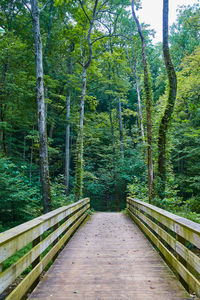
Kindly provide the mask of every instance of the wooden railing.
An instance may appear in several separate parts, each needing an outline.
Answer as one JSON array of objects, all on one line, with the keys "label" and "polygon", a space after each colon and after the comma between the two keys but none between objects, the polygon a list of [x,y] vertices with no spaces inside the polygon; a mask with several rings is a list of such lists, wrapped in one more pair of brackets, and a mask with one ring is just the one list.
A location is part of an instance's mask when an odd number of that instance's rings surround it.
[{"label": "wooden railing", "polygon": [[200,294],[200,250],[200,224],[191,221],[173,214],[149,204],[129,197],[127,200],[127,210],[132,218],[157,248],[178,276],[186,284],[190,290],[194,291],[199,298]]},{"label": "wooden railing", "polygon": [[0,294],[18,278],[27,268],[31,266],[31,270],[22,280],[17,287],[5,298],[16,300],[21,299],[27,292],[31,286],[37,282],[40,275],[65,243],[70,237],[76,229],[88,215],[90,204],[89,198],[86,198],[71,205],[62,207],[14,228],[0,234],[0,265],[2,269],[3,262],[12,256],[18,251],[23,248],[28,248],[28,252],[8,268],[4,271],[0,272]]}]

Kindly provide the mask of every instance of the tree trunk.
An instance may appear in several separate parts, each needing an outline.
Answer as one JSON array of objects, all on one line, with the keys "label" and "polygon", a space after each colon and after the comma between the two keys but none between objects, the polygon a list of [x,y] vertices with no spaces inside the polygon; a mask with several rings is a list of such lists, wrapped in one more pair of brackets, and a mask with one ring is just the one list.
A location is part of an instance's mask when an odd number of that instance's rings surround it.
[{"label": "tree trunk", "polygon": [[132,55],[134,68],[132,67],[132,63],[128,52],[127,45],[128,44],[125,44],[127,55],[127,59],[128,57],[130,67],[135,80],[136,86],[137,95],[138,105],[139,121],[140,125],[141,135],[143,143],[145,142],[144,130],[143,121],[141,105],[140,89],[139,85],[139,81],[137,73],[136,65],[136,61],[134,52],[133,45],[132,46]]},{"label": "tree trunk", "polygon": [[[9,95],[9,93],[8,91],[5,95],[5,103],[1,103],[0,106],[0,116],[2,124],[2,127],[0,136],[1,140],[0,141],[0,151],[1,149],[4,153],[6,157],[7,156],[7,152],[6,137],[6,131],[5,124],[7,108],[6,99]],[[2,80],[2,85],[5,89],[6,87],[6,80],[7,74],[9,67],[9,62],[7,57],[7,62],[3,64],[2,73],[2,77],[1,82]]]},{"label": "tree trunk", "polygon": [[33,143],[33,139],[32,138],[32,142],[30,156],[30,163],[29,176],[30,184],[32,181],[32,171],[33,157],[33,145],[34,147]]},{"label": "tree trunk", "polygon": [[[116,201],[116,207],[117,211],[120,211],[120,205],[119,192],[117,184],[117,179],[116,162],[116,157],[115,144],[114,129],[112,116],[111,101],[111,97],[109,94],[109,109],[110,127],[111,131],[112,145],[112,150],[113,156],[112,154],[113,160],[113,169],[114,185]],[[110,87],[109,88],[110,90]]]},{"label": "tree trunk", "polygon": [[1,107],[0,112],[0,117],[2,124],[2,128],[0,134],[0,151],[3,151],[4,155],[7,156],[7,152],[6,137],[6,131],[4,125],[5,127],[4,121],[5,123],[5,117],[7,109],[7,105],[3,104],[0,107]]},{"label": "tree trunk", "polygon": [[90,26],[89,26],[87,38],[88,48],[89,52],[87,61],[86,63],[85,52],[84,50],[82,68],[83,68],[82,77],[82,89],[81,98],[80,109],[79,130],[77,139],[76,154],[76,162],[75,183],[75,196],[77,200],[81,198],[82,197],[83,183],[83,130],[84,112],[84,108],[86,92],[87,73],[87,69],[88,69],[92,61],[93,52],[92,51],[92,43],[91,36],[97,12],[98,0],[95,0],[92,18],[91,20],[84,9],[84,3],[80,0],[79,1],[79,2],[86,17],[89,21]]},{"label": "tree trunk", "polygon": [[146,48],[144,36],[143,36],[140,24],[136,16],[134,8],[134,0],[132,0],[132,14],[134,19],[137,26],[138,32],[140,36],[142,44],[142,56],[144,72],[144,85],[146,101],[146,107],[147,127],[147,132],[148,152],[148,186],[149,200],[149,204],[152,201],[154,192],[153,189],[153,171],[152,150],[152,91],[150,78],[147,61],[146,56]]},{"label": "tree trunk", "polygon": [[139,83],[138,74],[137,76],[136,60],[133,47],[133,40],[132,43],[132,54],[134,65],[134,74],[136,85],[137,94],[138,102],[139,119],[140,121],[141,134],[143,143],[145,142],[144,130],[143,123],[142,113],[141,104],[140,90]]},{"label": "tree trunk", "polygon": [[42,194],[44,214],[51,210],[51,205],[50,182],[49,176],[48,155],[47,139],[46,126],[45,105],[44,96],[43,73],[42,45],[40,29],[40,12],[38,6],[38,0],[31,0],[31,7],[32,21],[34,40],[35,49],[36,65],[36,70],[37,92],[38,118],[39,141],[40,151],[39,149],[40,159],[40,178],[42,190]]},{"label": "tree trunk", "polygon": [[119,96],[118,102],[118,106],[119,120],[119,124],[120,140],[120,145],[121,159],[124,160],[124,143],[123,130],[122,115],[121,100]]},{"label": "tree trunk", "polygon": [[[69,189],[69,179],[70,161],[70,114],[71,96],[71,82],[69,81],[68,93],[66,101],[66,129],[65,148],[65,192],[67,196]],[[68,66],[68,74],[71,75],[72,75],[72,63],[73,63],[71,55],[74,50],[74,43],[72,42],[70,46],[70,54]]]},{"label": "tree trunk", "polygon": [[[115,147],[114,132],[114,128],[113,124],[112,115],[111,105],[109,105],[109,114],[110,122],[111,128],[110,126],[111,130],[112,146],[113,157],[115,157]],[[113,161],[113,164],[115,168],[115,161]],[[109,94],[109,98],[110,100],[110,96]]]},{"label": "tree trunk", "polygon": [[66,131],[65,148],[65,191],[66,195],[68,194],[69,186],[69,178],[70,160],[70,153],[69,149],[70,145],[70,113],[71,95],[71,89],[69,86],[68,91],[68,92],[66,104]]},{"label": "tree trunk", "polygon": [[166,175],[166,138],[168,129],[172,116],[174,106],[176,98],[177,86],[177,82],[176,75],[171,59],[169,51],[168,40],[168,4],[168,0],[163,0],[163,51],[166,69],[167,70],[169,85],[168,101],[161,121],[159,129],[158,142],[158,175],[159,181],[158,190],[158,194],[161,199],[165,198]]},{"label": "tree trunk", "polygon": [[77,139],[77,143],[76,150],[77,148],[76,159],[76,171],[75,190],[75,195],[77,200],[81,198],[82,197],[83,183],[83,130],[84,112],[84,108],[86,92],[87,72],[87,70],[85,66],[85,58],[83,58],[83,64],[82,83],[82,91],[81,96],[80,111],[79,126],[79,130]]}]

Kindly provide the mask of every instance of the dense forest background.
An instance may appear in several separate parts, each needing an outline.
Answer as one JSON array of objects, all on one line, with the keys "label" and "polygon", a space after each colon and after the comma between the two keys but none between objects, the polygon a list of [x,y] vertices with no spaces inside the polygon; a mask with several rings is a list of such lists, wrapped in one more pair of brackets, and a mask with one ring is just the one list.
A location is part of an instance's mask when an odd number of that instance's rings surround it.
[{"label": "dense forest background", "polygon": [[[93,210],[112,211],[124,209],[127,194],[148,202],[148,194],[147,125],[142,46],[137,27],[132,16],[130,1],[111,0],[107,1],[51,1],[38,1],[41,40],[43,51],[44,85],[46,132],[48,143],[48,162],[50,178],[50,200],[52,209],[74,202],[81,197],[90,197]],[[43,211],[40,172],[40,137],[38,129],[38,113],[36,89],[36,68],[34,42],[33,2],[37,1],[1,0],[0,5],[0,184],[0,229],[4,230],[40,215]],[[165,209],[173,211],[196,221],[200,221],[200,32],[200,6],[198,1],[194,6],[183,6],[179,8],[177,20],[170,29],[169,34],[170,55],[176,72],[178,87],[173,113],[167,130],[166,149],[166,169],[165,188],[162,195],[159,191],[161,183],[158,174],[158,140],[160,124],[164,113],[168,97],[169,85],[163,56],[162,43],[153,44],[152,40],[154,33],[147,24],[141,24],[143,34],[146,44],[146,52],[151,85],[152,107],[152,157],[154,172],[154,190],[152,203]],[[140,9],[140,1],[136,1],[136,8]]]}]

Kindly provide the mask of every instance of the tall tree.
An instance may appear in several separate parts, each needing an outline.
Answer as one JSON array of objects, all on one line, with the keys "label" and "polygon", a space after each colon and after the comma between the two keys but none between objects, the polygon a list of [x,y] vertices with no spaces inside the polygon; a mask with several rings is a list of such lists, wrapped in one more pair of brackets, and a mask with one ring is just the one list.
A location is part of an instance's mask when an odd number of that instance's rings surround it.
[{"label": "tall tree", "polygon": [[160,183],[158,189],[158,193],[161,199],[165,197],[166,175],[166,140],[168,128],[171,120],[174,106],[176,98],[177,87],[177,83],[176,74],[171,59],[169,50],[168,39],[168,23],[169,7],[168,0],[163,0],[163,51],[165,63],[166,68],[168,76],[169,88],[167,104],[159,126],[158,143],[158,175]]},{"label": "tall tree", "polygon": [[152,200],[154,191],[153,192],[154,186],[153,178],[154,179],[153,171],[152,150],[152,92],[151,83],[148,65],[147,63],[145,39],[142,32],[141,26],[137,17],[136,18],[135,9],[135,2],[136,1],[132,0],[132,11],[133,19],[134,19],[137,26],[138,32],[140,36],[142,44],[142,54],[144,73],[144,85],[146,101],[146,108],[147,128],[147,133],[148,153],[148,186],[149,200],[149,204]]},{"label": "tall tree", "polygon": [[83,131],[84,115],[84,111],[86,92],[87,74],[87,70],[89,67],[92,61],[93,52],[92,47],[94,41],[92,41],[92,30],[94,26],[95,21],[98,14],[106,3],[109,1],[107,0],[106,0],[100,4],[99,8],[97,9],[99,2],[100,1],[96,0],[95,1],[92,12],[92,16],[90,18],[85,9],[84,2],[81,0],[79,0],[79,2],[87,20],[89,23],[89,27],[87,33],[88,56],[86,58],[86,49],[81,46],[82,58],[82,87],[81,96],[80,109],[79,128],[77,140],[77,145],[76,152],[77,150],[76,158],[75,191],[75,193],[76,199],[80,199],[82,197],[83,181]]},{"label": "tall tree", "polygon": [[143,143],[145,142],[144,130],[143,121],[142,113],[141,100],[140,90],[138,74],[137,73],[137,64],[134,52],[133,43],[132,39],[131,41],[131,44],[132,60],[131,59],[128,50],[127,43],[125,43],[125,46],[127,55],[127,59],[128,59],[132,74],[134,76],[136,88],[137,94],[138,105],[139,121],[140,126],[141,136]]},{"label": "tall tree", "polygon": [[119,121],[119,125],[120,141],[120,146],[121,158],[123,161],[124,157],[124,143],[123,128],[122,114],[122,110],[121,101],[120,97],[118,97],[118,109]]},{"label": "tall tree", "polygon": [[40,169],[40,178],[42,190],[42,194],[44,213],[46,213],[51,210],[51,203],[50,182],[49,174],[48,155],[48,146],[47,141],[46,122],[45,104],[44,95],[44,91],[43,76],[44,78],[43,69],[43,64],[42,43],[40,29],[40,11],[38,5],[38,0],[31,0],[31,10],[32,22],[34,41],[35,50],[36,72],[36,82],[38,113],[38,123],[39,137]]},{"label": "tall tree", "polygon": [[[66,109],[66,129],[65,148],[65,188],[66,194],[68,193],[69,189],[69,179],[70,161],[70,115],[71,97],[71,86],[69,85],[67,90]],[[71,55],[74,49],[74,44],[75,43],[71,42],[70,47],[70,53],[68,61],[68,69],[69,75],[72,75],[72,66],[73,62],[72,59],[72,55]],[[70,85],[70,82],[69,83]]]}]

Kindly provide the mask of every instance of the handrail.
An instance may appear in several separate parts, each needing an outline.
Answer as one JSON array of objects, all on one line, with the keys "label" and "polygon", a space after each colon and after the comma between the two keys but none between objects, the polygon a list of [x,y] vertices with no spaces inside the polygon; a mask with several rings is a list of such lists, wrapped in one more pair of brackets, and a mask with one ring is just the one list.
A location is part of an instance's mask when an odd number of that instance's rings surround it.
[{"label": "handrail", "polygon": [[127,200],[127,210],[129,214],[157,248],[175,271],[180,276],[180,280],[187,284],[189,288],[195,292],[198,297],[200,296],[200,257],[186,246],[189,244],[200,253],[200,224],[191,221],[166,211],[150,204],[128,197]]},{"label": "handrail", "polygon": [[[4,271],[0,273],[0,294],[11,284],[30,266],[32,266],[32,270],[8,296],[6,299],[10,299],[17,300],[23,297],[38,278],[48,264],[56,255],[60,249],[86,217],[88,214],[90,206],[90,198],[85,198],[73,204],[59,208],[46,214],[11,229],[0,234],[0,266],[8,258],[32,242],[32,246],[31,250]],[[40,257],[45,250],[49,252],[42,258]],[[51,249],[46,249],[51,245]]]}]

